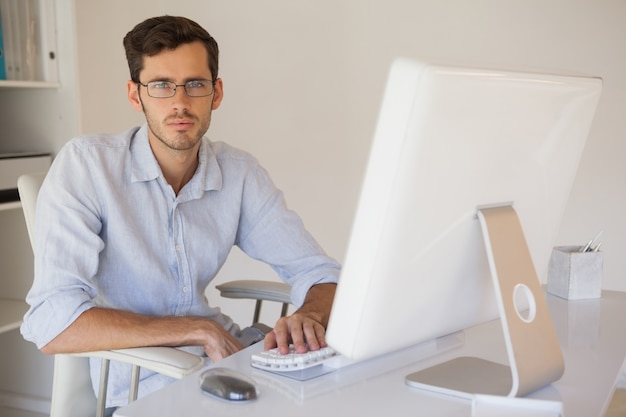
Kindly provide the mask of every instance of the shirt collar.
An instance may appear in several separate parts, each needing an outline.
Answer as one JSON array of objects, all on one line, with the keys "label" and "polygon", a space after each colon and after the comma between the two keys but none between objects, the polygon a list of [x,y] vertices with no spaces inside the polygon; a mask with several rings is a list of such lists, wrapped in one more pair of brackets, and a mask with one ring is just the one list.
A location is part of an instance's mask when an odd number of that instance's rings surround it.
[{"label": "shirt collar", "polygon": [[[205,191],[216,190],[221,190],[223,185],[221,169],[211,143],[209,139],[205,136],[202,140],[199,150],[199,164],[195,174],[187,185],[183,188],[199,199],[198,191],[201,193]],[[160,175],[162,178],[162,172],[149,144],[147,124],[143,124],[135,133],[131,140],[130,148],[131,160],[131,181],[136,182],[156,180]]]}]

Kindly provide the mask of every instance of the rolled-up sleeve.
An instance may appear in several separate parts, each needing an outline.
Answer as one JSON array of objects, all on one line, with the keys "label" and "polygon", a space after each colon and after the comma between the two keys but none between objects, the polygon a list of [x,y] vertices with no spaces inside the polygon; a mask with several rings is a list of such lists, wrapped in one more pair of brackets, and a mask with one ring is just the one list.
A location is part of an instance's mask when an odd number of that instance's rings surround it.
[{"label": "rolled-up sleeve", "polygon": [[269,264],[285,282],[291,286],[291,301],[297,308],[302,305],[309,289],[315,285],[325,283],[336,283],[339,275],[340,265],[326,254],[309,232],[305,228],[301,218],[287,207],[282,192],[275,187],[266,171],[258,165],[249,171],[245,182],[238,245],[250,256]]},{"label": "rolled-up sleeve", "polygon": [[[46,345],[65,329],[81,314],[94,306],[93,300],[97,293],[90,280],[96,273],[98,266],[98,253],[103,249],[103,243],[98,234],[101,224],[90,202],[93,197],[87,190],[94,188],[86,184],[90,179],[88,167],[76,163],[75,147],[69,145],[57,157],[40,191],[37,205],[34,237],[35,263],[34,268],[35,272],[34,283],[25,300],[31,306],[24,318],[21,331],[24,338],[35,343],[39,349]],[[73,160],[71,169],[67,169],[66,164]],[[66,173],[72,173],[71,179]]]}]

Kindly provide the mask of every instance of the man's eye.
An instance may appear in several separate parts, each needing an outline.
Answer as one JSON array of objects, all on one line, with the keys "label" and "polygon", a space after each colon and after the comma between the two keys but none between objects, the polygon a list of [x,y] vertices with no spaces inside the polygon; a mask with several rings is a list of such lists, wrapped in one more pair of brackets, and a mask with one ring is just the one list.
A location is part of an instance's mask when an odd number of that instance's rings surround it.
[{"label": "man's eye", "polygon": [[197,80],[193,80],[195,81],[190,81],[186,83],[187,88],[202,88],[206,85],[205,84],[203,81]]},{"label": "man's eye", "polygon": [[167,89],[171,88],[170,85],[170,83],[166,82],[154,82],[151,84],[152,88],[159,89]]}]

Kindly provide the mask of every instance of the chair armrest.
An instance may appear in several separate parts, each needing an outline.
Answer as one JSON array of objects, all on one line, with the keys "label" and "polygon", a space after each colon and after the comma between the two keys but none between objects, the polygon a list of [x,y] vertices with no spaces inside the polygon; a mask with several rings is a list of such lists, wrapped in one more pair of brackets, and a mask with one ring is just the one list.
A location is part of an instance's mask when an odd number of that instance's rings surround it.
[{"label": "chair armrest", "polygon": [[133,348],[114,350],[89,352],[72,354],[74,356],[92,357],[117,361],[132,364],[171,377],[178,379],[190,374],[202,368],[205,363],[205,359],[196,355],[178,349],[167,347],[141,347],[137,348]]},{"label": "chair armrest", "polygon": [[229,298],[241,298],[272,301],[283,303],[291,303],[290,292],[290,286],[284,283],[266,281],[250,280],[237,280],[215,286],[220,292],[221,296]]}]

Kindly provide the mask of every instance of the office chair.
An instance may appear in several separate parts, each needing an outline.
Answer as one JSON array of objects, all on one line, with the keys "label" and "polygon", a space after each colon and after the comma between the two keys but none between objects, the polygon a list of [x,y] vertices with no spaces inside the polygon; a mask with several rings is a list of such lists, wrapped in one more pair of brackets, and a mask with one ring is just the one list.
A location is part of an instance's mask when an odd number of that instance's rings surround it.
[{"label": "office chair", "polygon": [[[206,363],[203,358],[174,348],[164,347],[142,347],[126,349],[90,352],[77,354],[56,354],[54,360],[53,382],[50,417],[94,417],[102,417],[105,411],[108,371],[111,360],[132,364],[129,402],[136,400],[139,378],[139,368],[145,368],[175,378],[179,379],[200,369]],[[282,315],[286,314],[290,299],[290,287],[283,283],[242,280],[225,283],[216,287],[222,296],[230,298],[247,298],[256,300],[253,323],[258,322],[262,301],[273,301],[282,303]],[[42,173],[24,174],[18,180],[18,188],[28,232],[32,246],[37,196],[46,174]],[[102,359],[100,390],[96,399],[91,382],[89,364],[90,357]]]}]

